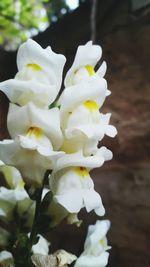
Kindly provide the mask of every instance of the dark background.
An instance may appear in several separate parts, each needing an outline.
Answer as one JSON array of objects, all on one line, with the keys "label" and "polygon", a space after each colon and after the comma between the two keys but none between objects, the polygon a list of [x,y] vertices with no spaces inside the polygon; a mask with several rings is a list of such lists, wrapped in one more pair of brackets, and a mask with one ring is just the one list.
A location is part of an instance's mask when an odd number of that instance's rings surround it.
[{"label": "dark background", "polygon": [[[107,60],[108,68],[106,78],[112,94],[106,101],[103,108],[103,112],[112,112],[112,123],[118,128],[118,134],[115,139],[105,138],[103,143],[113,151],[114,157],[112,161],[105,163],[104,167],[93,171],[93,177],[95,184],[96,190],[100,192],[107,212],[105,217],[111,220],[112,226],[108,236],[110,245],[112,245],[109,267],[146,267],[150,266],[150,177],[149,173],[150,167],[150,72],[149,64],[150,60],[150,6],[148,0],[141,1],[135,0],[131,1],[99,0],[97,5],[96,22],[96,43],[101,45],[103,49],[103,59]],[[68,58],[68,64],[66,68],[71,65],[77,46],[86,42],[91,38],[91,1],[88,0],[77,9],[71,13],[66,15],[57,22],[53,24],[44,32],[33,38],[37,41],[44,47],[51,45],[54,51],[62,53]],[[96,219],[95,213],[89,214],[83,213],[79,216],[84,218],[84,222],[81,228],[60,226],[57,230],[51,232],[50,235],[53,241],[52,248],[63,248],[76,253],[81,252],[86,231],[89,223],[94,223]],[[16,72],[16,52],[6,52],[1,49],[0,54],[0,81],[13,77]],[[8,137],[6,126],[6,117],[8,105],[8,99],[0,92],[0,139]]]}]

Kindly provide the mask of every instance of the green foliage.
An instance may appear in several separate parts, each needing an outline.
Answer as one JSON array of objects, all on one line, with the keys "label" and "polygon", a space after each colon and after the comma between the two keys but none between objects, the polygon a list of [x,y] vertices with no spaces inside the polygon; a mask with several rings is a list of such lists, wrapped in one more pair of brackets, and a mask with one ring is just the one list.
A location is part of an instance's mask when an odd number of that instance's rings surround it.
[{"label": "green foliage", "polygon": [[48,24],[48,20],[46,12],[44,5],[47,1],[37,0],[29,0],[31,1],[23,0],[2,0],[4,1],[0,1],[0,44],[4,44],[6,48],[12,44],[11,48],[13,48],[13,45],[16,46],[21,42],[25,40],[31,35],[31,31],[40,30],[40,28],[47,25]]},{"label": "green foliage", "polygon": [[[16,49],[19,44],[24,41],[31,36],[36,34],[40,31],[45,29],[51,22],[55,21],[61,17],[70,10],[65,0],[2,0],[0,3],[0,45],[6,49],[12,50]],[[79,3],[83,2],[83,0],[80,0]]]}]

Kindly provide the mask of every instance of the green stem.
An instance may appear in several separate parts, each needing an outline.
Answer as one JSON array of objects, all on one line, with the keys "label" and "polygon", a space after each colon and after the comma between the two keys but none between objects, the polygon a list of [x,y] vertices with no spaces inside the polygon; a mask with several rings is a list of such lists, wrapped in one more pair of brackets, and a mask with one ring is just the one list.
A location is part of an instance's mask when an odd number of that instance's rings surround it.
[{"label": "green stem", "polygon": [[34,243],[35,243],[38,232],[38,221],[40,214],[41,203],[42,199],[42,195],[44,187],[44,185],[45,185],[49,175],[50,175],[51,171],[49,170],[48,169],[45,173],[42,186],[38,191],[37,194],[36,205],[34,217],[33,222],[32,228],[29,241],[28,249],[28,253],[27,260],[24,266],[29,266],[30,258],[31,254],[31,250]]}]

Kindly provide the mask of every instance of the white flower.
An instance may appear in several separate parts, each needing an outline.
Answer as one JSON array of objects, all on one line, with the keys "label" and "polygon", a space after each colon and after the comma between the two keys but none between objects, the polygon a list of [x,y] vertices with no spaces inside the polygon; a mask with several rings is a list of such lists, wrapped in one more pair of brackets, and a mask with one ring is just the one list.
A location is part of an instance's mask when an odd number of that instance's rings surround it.
[{"label": "white flower", "polygon": [[6,94],[10,101],[20,105],[23,105],[30,101],[32,101],[36,104],[42,107],[46,107],[54,101],[60,89],[61,84],[62,80],[62,73],[64,65],[66,60],[64,56],[53,52],[50,47],[45,48],[47,49],[42,49],[41,46],[34,41],[30,39],[28,41],[21,45],[18,51],[17,58],[18,73],[17,73],[15,78],[1,83],[0,86],[0,90]]},{"label": "white flower", "polygon": [[106,97],[107,84],[106,80],[97,76],[93,76],[89,81],[83,81],[79,84],[65,88],[60,98],[58,103],[61,105],[61,114],[63,114],[68,111],[69,112],[71,112],[73,108],[77,107],[77,105],[89,100],[95,101],[99,107],[100,109],[103,104]]},{"label": "white flower", "polygon": [[53,168],[53,162],[60,156],[64,153],[59,151],[54,151],[53,149],[57,149],[61,146],[62,140],[62,134],[60,128],[60,123],[59,112],[58,108],[54,108],[49,110],[45,110],[38,108],[31,102],[26,105],[22,107],[18,107],[18,106],[14,104],[10,104],[8,115],[7,123],[9,132],[12,138],[16,140],[5,140],[0,143],[1,150],[0,152],[1,158],[5,163],[5,164],[17,167],[21,173],[25,181],[30,184],[33,182],[34,185],[41,185],[44,173],[47,169]]},{"label": "white flower", "polygon": [[65,155],[61,158],[57,160],[54,171],[50,178],[50,188],[53,194],[53,200],[61,205],[70,213],[78,213],[84,206],[89,213],[91,210],[95,210],[96,214],[100,215],[100,216],[104,215],[105,211],[102,203],[100,195],[94,190],[94,185],[89,173],[90,169],[101,166],[104,162],[112,157],[112,153],[108,150],[106,148],[102,147],[95,156],[85,157],[83,156],[81,150],[77,153]]},{"label": "white flower", "polygon": [[19,135],[23,135],[25,136],[46,147],[52,147],[56,150],[59,149],[62,143],[62,133],[60,127],[59,109],[57,108],[53,108],[49,110],[44,110],[37,107],[31,102],[28,103],[28,104],[22,107],[10,103],[7,120],[7,125],[10,136],[14,139],[15,138]]},{"label": "white flower", "polygon": [[[3,162],[7,165],[14,166],[20,171],[24,181],[30,185],[35,186],[41,186],[43,179],[44,174],[47,169],[53,169],[54,162],[58,157],[62,156],[63,152],[59,151],[53,151],[52,146],[49,140],[42,138],[41,133],[38,129],[33,128],[28,132],[28,136],[19,136],[14,140],[4,140],[0,142],[0,157]],[[38,141],[37,135],[41,135],[40,136]]]},{"label": "white flower", "polygon": [[97,149],[97,145],[99,141],[101,141],[105,134],[111,137],[115,136],[117,132],[114,126],[109,125],[109,122],[111,114],[109,113],[105,115],[98,112],[105,99],[105,96],[107,85],[105,80],[97,77],[92,77],[89,82],[82,82],[74,86],[66,88],[63,93],[59,101],[60,106],[61,125],[64,135],[64,142],[62,148],[65,152],[69,153],[73,153],[81,149],[83,149],[85,156],[95,153]]},{"label": "white flower", "polygon": [[32,246],[32,250],[33,254],[37,254],[48,255],[49,251],[49,247],[50,243],[46,240],[48,239],[45,239],[42,235],[38,234],[37,237],[39,238],[38,243]]},{"label": "white flower", "polygon": [[21,80],[30,80],[34,79],[38,81],[38,80],[43,82],[43,77],[46,78],[47,82],[48,83],[52,85],[56,85],[57,91],[58,94],[58,90],[59,91],[62,79],[62,73],[64,65],[66,61],[65,57],[63,55],[54,53],[49,45],[46,49],[41,48],[41,46],[33,40],[29,39],[29,40],[21,45],[18,51],[17,58],[17,66],[19,71],[17,74]]},{"label": "white flower", "polygon": [[65,81],[65,85],[66,87],[74,85],[84,80],[88,80],[91,76],[95,75],[95,74],[99,76],[99,77],[103,77],[105,75],[106,71],[106,62],[103,62],[101,66],[98,70],[97,73],[95,73],[94,69],[96,65],[100,59],[102,54],[102,50],[100,46],[98,45],[93,45],[91,40],[85,45],[79,46],[72,66],[69,70],[66,75]]},{"label": "white flower", "polygon": [[0,266],[5,267],[14,267],[15,266],[14,263],[13,257],[11,253],[5,250],[3,251],[1,251],[0,254]]},{"label": "white flower", "polygon": [[74,266],[75,267],[104,267],[107,265],[108,261],[109,253],[107,252],[111,247],[107,245],[107,240],[106,235],[110,227],[110,221],[106,220],[102,220],[104,221],[97,221],[95,225],[90,225],[88,229],[88,233],[86,238],[84,246],[84,250],[83,252],[77,260]]}]

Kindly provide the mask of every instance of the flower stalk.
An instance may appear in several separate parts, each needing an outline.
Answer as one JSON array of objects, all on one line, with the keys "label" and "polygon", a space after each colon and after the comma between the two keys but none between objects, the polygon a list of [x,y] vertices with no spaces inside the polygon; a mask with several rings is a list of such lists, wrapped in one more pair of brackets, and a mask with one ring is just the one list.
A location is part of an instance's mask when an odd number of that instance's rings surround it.
[{"label": "flower stalk", "polygon": [[40,210],[42,201],[42,195],[44,187],[48,180],[48,178],[51,172],[51,170],[46,170],[45,174],[44,175],[42,187],[39,189],[37,189],[36,196],[36,204],[34,218],[32,227],[29,241],[28,250],[28,254],[26,260],[25,267],[29,266],[29,264],[31,260],[31,254],[32,246],[36,243],[38,231],[38,222],[40,214]]}]

